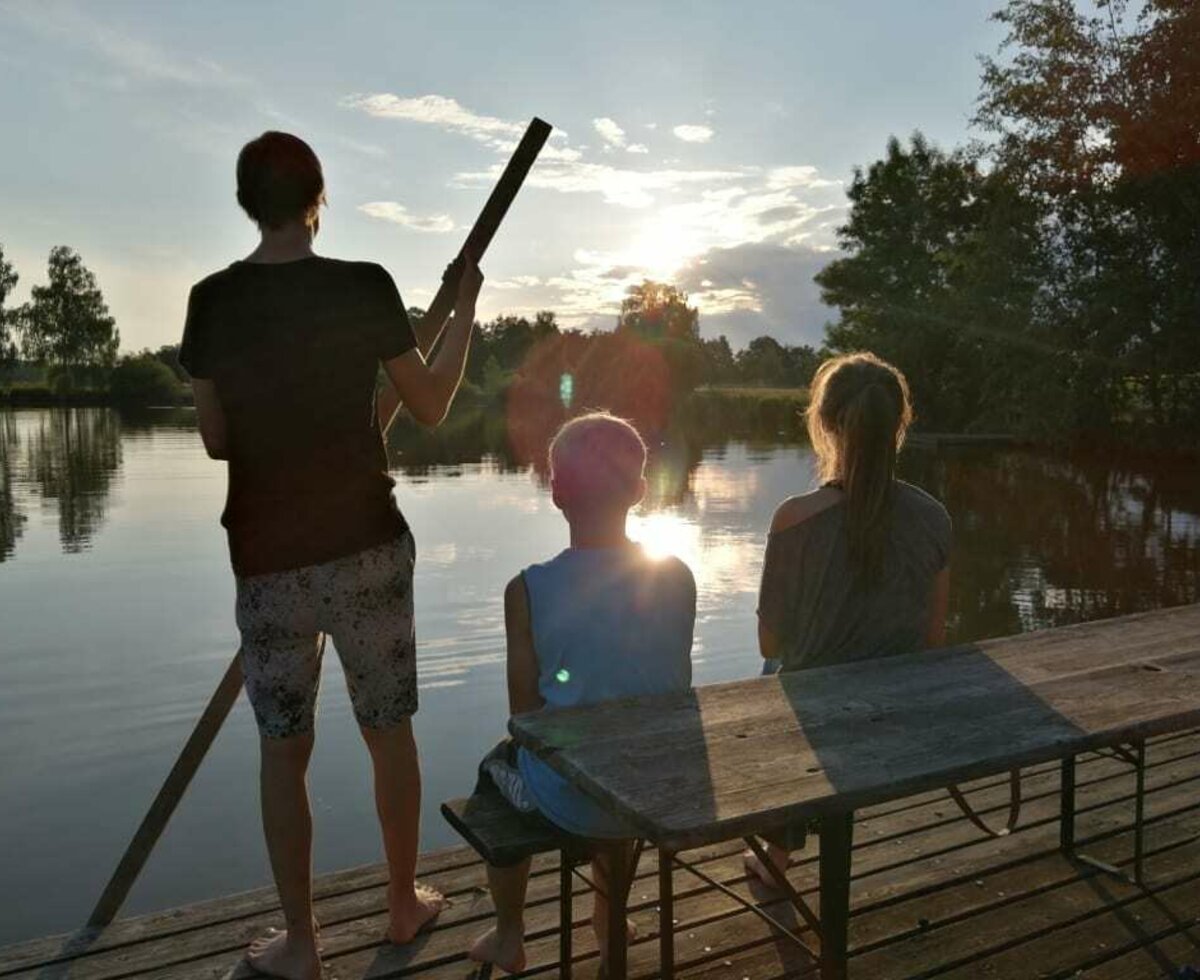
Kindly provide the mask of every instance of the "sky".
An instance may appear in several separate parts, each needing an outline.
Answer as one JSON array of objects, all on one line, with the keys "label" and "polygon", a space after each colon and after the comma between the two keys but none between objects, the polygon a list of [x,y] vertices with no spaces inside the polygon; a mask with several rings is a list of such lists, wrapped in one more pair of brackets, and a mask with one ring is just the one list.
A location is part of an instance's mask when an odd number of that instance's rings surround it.
[{"label": "sky", "polygon": [[833,312],[823,306],[811,276],[837,253],[836,229],[846,216],[845,190],[855,170],[882,156],[888,137],[919,131],[946,148],[969,138],[981,54],[995,52],[1001,30],[987,19],[999,0],[830,0],[646,2],[305,2],[212,0],[202,3],[0,1],[0,247],[22,277],[12,303],[43,279],[50,247],[69,244],[96,274],[129,351],[178,341],[189,285],[252,250],[258,234],[234,201],[234,163],[240,146],[266,129],[284,129],[307,139],[323,161],[329,202],[315,248],[323,255],[378,261],[392,273],[408,306],[427,304],[530,116],[539,115],[556,129],[485,258],[480,318],[553,309],[564,326],[609,328],[627,287],[647,276],[677,283],[699,308],[702,337],[726,334],[735,348],[766,332],[787,343],[818,343]]}]

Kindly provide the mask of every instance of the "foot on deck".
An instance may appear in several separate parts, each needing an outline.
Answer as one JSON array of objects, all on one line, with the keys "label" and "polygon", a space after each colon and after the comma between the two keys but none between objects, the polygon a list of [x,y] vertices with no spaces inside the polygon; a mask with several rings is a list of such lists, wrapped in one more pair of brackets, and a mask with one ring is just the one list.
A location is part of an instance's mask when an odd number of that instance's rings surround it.
[{"label": "foot on deck", "polygon": [[[593,930],[596,936],[602,959],[607,956],[607,917],[594,917],[592,921]],[[627,943],[632,943],[638,938],[638,928],[632,920],[626,919],[626,927]]]},{"label": "foot on deck", "polygon": [[446,900],[440,892],[418,883],[411,892],[399,899],[392,897],[390,901],[390,923],[386,938],[395,945],[403,945],[412,941],[416,935],[433,922],[446,905]]},{"label": "foot on deck", "polygon": [[253,942],[246,955],[246,961],[257,973],[286,980],[318,980],[322,975],[322,967],[315,937],[295,938],[286,931],[273,929]]},{"label": "foot on deck", "polygon": [[[743,853],[743,862],[745,869],[750,876],[767,888],[776,891],[781,890],[770,870],[753,851],[748,849]],[[767,845],[767,853],[775,867],[786,874],[789,862],[789,856],[787,852],[772,845]]]},{"label": "foot on deck", "polygon": [[470,949],[469,956],[472,961],[480,963],[490,963],[509,973],[519,973],[524,971],[527,962],[523,936],[519,934],[502,935],[494,928],[477,939]]}]

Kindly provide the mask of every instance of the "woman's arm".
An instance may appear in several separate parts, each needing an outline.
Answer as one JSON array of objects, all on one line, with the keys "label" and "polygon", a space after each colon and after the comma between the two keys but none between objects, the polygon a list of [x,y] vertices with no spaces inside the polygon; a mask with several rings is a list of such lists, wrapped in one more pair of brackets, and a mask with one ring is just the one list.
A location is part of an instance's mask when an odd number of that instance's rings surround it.
[{"label": "woman's arm", "polygon": [[758,607],[758,640],[760,653],[764,660],[774,660],[780,657],[782,644],[778,632],[767,624],[767,620],[775,621],[779,619],[788,588],[786,583],[790,578],[789,570],[785,566],[792,563],[786,561],[781,564],[778,552],[779,542],[777,535],[809,517],[814,512],[811,499],[814,495],[786,498],[774,512],[769,530],[762,575]]},{"label": "woman's arm", "polygon": [[507,676],[511,716],[540,710],[545,704],[538,690],[538,666],[533,640],[528,598],[522,576],[518,575],[508,583],[505,593],[505,620],[507,647]]},{"label": "woman's arm", "polygon": [[210,379],[200,379],[196,378],[191,381],[202,441],[210,458],[220,460],[228,459],[227,430],[226,420],[217,394],[214,382]]},{"label": "woman's arm", "polygon": [[442,343],[428,364],[417,350],[411,350],[384,363],[385,372],[391,383],[380,392],[376,402],[381,431],[386,433],[401,402],[419,423],[435,427],[444,419],[462,380],[474,324],[476,300],[484,278],[472,259],[464,254],[464,266],[453,316],[446,328]]},{"label": "woman's arm", "polygon": [[946,623],[949,601],[950,571],[948,566],[940,571],[935,578],[931,596],[929,613],[925,641],[926,648],[936,648],[944,645],[946,637]]}]

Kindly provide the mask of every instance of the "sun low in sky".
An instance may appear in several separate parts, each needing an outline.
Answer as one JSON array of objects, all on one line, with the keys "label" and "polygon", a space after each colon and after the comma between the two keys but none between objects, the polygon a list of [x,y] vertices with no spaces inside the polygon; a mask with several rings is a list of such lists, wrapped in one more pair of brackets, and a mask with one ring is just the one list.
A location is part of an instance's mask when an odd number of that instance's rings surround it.
[{"label": "sun low in sky", "polygon": [[919,129],[947,146],[964,138],[977,84],[977,53],[995,48],[992,5],[974,0],[933,0],[920,4],[870,0],[854,5],[802,0],[733,5],[719,2],[577,4],[448,2],[433,4],[283,2],[183,4],[0,0],[0,132],[0,243],[21,274],[16,303],[43,277],[50,247],[70,244],[97,274],[128,350],[177,341],[189,284],[251,250],[255,233],[233,202],[234,159],[242,143],[268,129],[290,130],[309,140],[325,163],[329,202],[316,248],[324,254],[378,260],[390,269],[410,306],[426,304],[529,118],[539,114],[557,128],[488,255],[481,316],[552,309],[566,326],[609,327],[626,287],[647,277],[676,282],[700,305],[703,335],[727,334],[736,347],[765,332],[789,342],[818,342],[827,313],[810,278],[833,254],[853,168],[879,157],[889,136]]}]

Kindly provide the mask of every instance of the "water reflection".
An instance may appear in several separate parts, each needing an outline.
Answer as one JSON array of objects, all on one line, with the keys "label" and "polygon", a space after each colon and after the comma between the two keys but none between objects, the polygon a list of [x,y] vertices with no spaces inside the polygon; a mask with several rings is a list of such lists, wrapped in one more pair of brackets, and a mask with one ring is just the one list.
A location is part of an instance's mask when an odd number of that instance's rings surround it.
[{"label": "water reflection", "polygon": [[13,552],[17,541],[21,536],[27,517],[18,505],[14,494],[16,454],[18,442],[16,420],[12,413],[0,413],[0,562],[6,561]]},{"label": "water reflection", "polygon": [[1132,461],[1118,457],[1068,457],[1044,452],[955,451],[906,453],[903,465],[906,475],[944,500],[955,522],[951,631],[954,638],[969,639],[1090,620],[1200,600],[1200,471],[1187,460]]},{"label": "water reflection", "polygon": [[55,508],[60,542],[64,553],[78,553],[86,549],[103,522],[111,486],[121,466],[121,421],[115,410],[100,408],[72,408],[37,412],[0,413],[0,477],[4,482],[0,495],[0,560],[11,558],[27,518],[20,498],[32,496]]},{"label": "water reflection", "polygon": [[[1199,600],[1200,591],[1200,472],[1186,461],[1064,456],[1026,451],[910,449],[902,457],[902,474],[943,499],[956,526],[950,632],[963,641]],[[755,430],[746,416],[731,420],[741,439],[722,433],[710,407],[677,419],[651,448],[647,497],[631,522],[631,536],[645,542],[652,554],[677,554],[694,568],[702,592],[714,605],[731,595],[756,589],[764,534],[775,502],[812,484],[812,455],[788,436],[780,442],[778,420],[768,419]],[[122,463],[122,440],[139,439],[164,427],[193,430],[194,415],[187,412],[125,417],[110,409],[78,408],[47,411],[0,412],[0,562],[12,561],[38,501],[55,513],[61,551],[71,554],[85,550],[102,524]],[[544,446],[514,451],[503,408],[462,407],[436,432],[400,423],[393,432],[389,457],[405,488],[473,475],[481,510],[504,511],[499,520],[538,510],[540,495],[502,486],[501,475],[529,472],[537,485],[545,486]],[[426,562],[455,564],[462,556],[424,554]],[[520,462],[528,454],[537,465]]]}]

